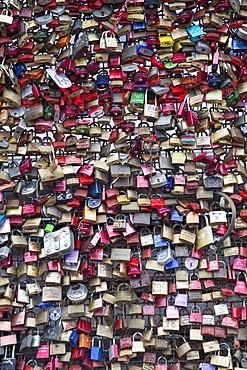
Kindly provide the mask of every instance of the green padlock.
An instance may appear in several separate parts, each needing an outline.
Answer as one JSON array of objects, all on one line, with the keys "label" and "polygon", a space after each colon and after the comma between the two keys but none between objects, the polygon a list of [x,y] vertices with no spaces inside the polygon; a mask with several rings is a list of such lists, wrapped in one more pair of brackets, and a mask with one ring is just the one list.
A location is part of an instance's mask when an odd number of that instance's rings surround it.
[{"label": "green padlock", "polygon": [[54,109],[52,105],[50,104],[48,104],[45,108],[44,114],[43,116],[45,120],[50,120],[54,115],[55,110]]},{"label": "green padlock", "polygon": [[239,93],[238,89],[235,89],[231,91],[227,94],[226,98],[227,104],[230,107],[234,106],[240,99],[239,94]]},{"label": "green padlock", "polygon": [[89,31],[88,35],[88,39],[89,43],[98,43],[99,39],[99,37],[98,32],[91,30],[93,31]]},{"label": "green padlock", "polygon": [[80,134],[84,135],[82,134],[87,135],[89,132],[89,127],[85,125],[79,125],[75,127],[76,131],[76,134]]},{"label": "green padlock", "polygon": [[40,30],[36,32],[35,31],[33,38],[34,41],[38,43],[43,43],[47,41],[48,36],[48,32],[45,30]]},{"label": "green padlock", "polygon": [[172,164],[176,164],[181,165],[185,163],[185,159],[186,159],[185,153],[181,151],[182,152],[177,151],[173,151],[172,156]]},{"label": "green padlock", "polygon": [[44,229],[45,232],[53,232],[55,227],[53,224],[47,224]]},{"label": "green padlock", "polygon": [[143,92],[138,92],[134,91],[131,96],[130,103],[130,107],[133,108],[143,109],[144,107],[145,93]]}]

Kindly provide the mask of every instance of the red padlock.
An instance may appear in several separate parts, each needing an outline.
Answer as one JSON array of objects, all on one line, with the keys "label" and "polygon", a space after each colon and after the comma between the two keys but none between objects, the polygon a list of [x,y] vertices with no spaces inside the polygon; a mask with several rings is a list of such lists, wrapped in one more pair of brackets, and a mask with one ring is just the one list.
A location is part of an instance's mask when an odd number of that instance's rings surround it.
[{"label": "red padlock", "polygon": [[77,322],[76,329],[79,333],[89,334],[91,331],[91,324],[90,322],[83,319],[79,319]]}]

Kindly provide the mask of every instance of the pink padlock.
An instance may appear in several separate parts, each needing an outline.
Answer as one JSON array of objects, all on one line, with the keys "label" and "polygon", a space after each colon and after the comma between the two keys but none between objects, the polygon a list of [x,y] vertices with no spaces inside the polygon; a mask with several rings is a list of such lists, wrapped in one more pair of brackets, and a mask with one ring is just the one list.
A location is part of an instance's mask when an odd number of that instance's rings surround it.
[{"label": "pink padlock", "polygon": [[139,175],[137,176],[136,177],[136,185],[137,189],[148,188],[150,187],[150,183],[148,178],[147,180],[144,176]]},{"label": "pink padlock", "polygon": [[28,217],[33,215],[34,213],[35,215],[35,207],[34,202],[32,197],[28,197],[25,199],[25,203],[22,206],[22,214],[24,217]]},{"label": "pink padlock", "polygon": [[84,278],[89,277],[95,276],[96,272],[96,268],[94,263],[90,263],[89,262],[88,267],[84,274],[83,273]]},{"label": "pink padlock", "polygon": [[66,190],[66,180],[55,180],[53,184],[53,193],[61,192],[65,192]]},{"label": "pink padlock", "polygon": [[14,17],[13,23],[10,25],[6,25],[5,27],[5,31],[8,33],[6,34],[11,34],[17,32],[19,30],[20,18],[16,17],[15,19]]},{"label": "pink padlock", "polygon": [[107,225],[106,228],[108,235],[111,240],[111,238],[120,237],[122,235],[121,232],[117,232],[113,230],[113,225]]},{"label": "pink padlock", "polygon": [[181,102],[178,109],[177,114],[178,117],[181,117],[186,119],[187,117],[187,113],[188,107],[186,102],[184,101],[185,102]]},{"label": "pink padlock", "polygon": [[55,368],[58,369],[64,369],[66,365],[67,364],[58,360],[60,359],[56,358],[55,359]]},{"label": "pink padlock", "polygon": [[57,369],[55,367],[55,358],[51,358],[53,359],[50,359],[44,363],[44,368],[42,369],[47,370],[53,370]]},{"label": "pink padlock", "polygon": [[8,257],[2,261],[0,263],[0,268],[2,269],[6,269],[12,266],[13,266],[13,254],[11,253],[9,253]]},{"label": "pink padlock", "polygon": [[190,110],[190,111],[187,112],[187,121],[188,125],[194,125],[199,124],[198,112]]},{"label": "pink padlock", "polygon": [[110,241],[108,235],[107,230],[102,230],[101,232],[100,239],[98,243],[99,246],[108,246],[110,245]]},{"label": "pink padlock", "polygon": [[109,357],[109,361],[111,362],[117,359],[118,359],[119,352],[118,351],[118,347],[116,343],[115,345],[115,338],[113,338],[113,344],[109,347],[108,351]]},{"label": "pink padlock", "polygon": [[243,306],[241,308],[241,319],[242,321],[246,321],[247,319],[247,309],[245,300],[243,300]]},{"label": "pink padlock", "polygon": [[18,46],[17,45],[13,45],[8,47],[7,48],[5,51],[5,57],[8,58],[17,58],[19,55],[19,50],[20,50]]},{"label": "pink padlock", "polygon": [[145,352],[143,355],[143,362],[146,362],[151,364],[155,364],[156,360],[156,353],[150,352]]},{"label": "pink padlock", "polygon": [[130,267],[129,266],[128,271],[127,273],[129,278],[136,278],[141,276],[141,272],[139,267]]},{"label": "pink padlock", "polygon": [[167,104],[163,104],[162,107],[162,111],[163,115],[170,115],[175,113],[175,107],[174,103],[165,103]]},{"label": "pink padlock", "polygon": [[79,223],[78,228],[77,226],[77,231],[78,235],[89,235],[91,230],[91,224],[87,223],[88,222],[83,222],[82,219]]},{"label": "pink padlock", "polygon": [[24,254],[24,262],[26,263],[33,262],[37,262],[38,260],[38,254],[33,252],[27,251],[25,251]]},{"label": "pink padlock", "polygon": [[78,117],[78,110],[76,106],[70,105],[72,106],[66,106],[65,109],[65,116],[68,118],[74,118]]},{"label": "pink padlock", "polygon": [[94,166],[89,164],[85,164],[80,168],[79,173],[79,174],[83,175],[85,177],[90,178],[92,175],[94,171]]},{"label": "pink padlock", "polygon": [[235,257],[233,263],[233,269],[236,270],[246,271],[247,258],[243,258]]},{"label": "pink padlock", "polygon": [[[166,318],[169,319],[179,319],[179,312],[178,308],[173,305],[168,305],[166,308]],[[170,302],[168,301],[172,298],[170,296],[167,301],[168,304]]]},{"label": "pink padlock", "polygon": [[[36,359],[45,358],[49,358],[50,354],[50,346],[48,345],[41,345],[37,348],[36,353]],[[47,370],[49,369],[48,367]]]},{"label": "pink padlock", "polygon": [[32,169],[32,161],[30,157],[26,157],[28,158],[23,159],[20,164],[20,172],[21,174],[25,174],[31,171]]},{"label": "pink padlock", "polygon": [[46,132],[51,130],[53,125],[53,120],[38,119],[35,124],[35,131],[38,132]]},{"label": "pink padlock", "polygon": [[135,234],[136,232],[135,228],[129,223],[127,221],[126,226],[125,232],[124,230],[122,233],[124,237],[127,237]]},{"label": "pink padlock", "polygon": [[102,261],[103,259],[104,248],[103,248],[96,247],[91,249],[90,260]]}]

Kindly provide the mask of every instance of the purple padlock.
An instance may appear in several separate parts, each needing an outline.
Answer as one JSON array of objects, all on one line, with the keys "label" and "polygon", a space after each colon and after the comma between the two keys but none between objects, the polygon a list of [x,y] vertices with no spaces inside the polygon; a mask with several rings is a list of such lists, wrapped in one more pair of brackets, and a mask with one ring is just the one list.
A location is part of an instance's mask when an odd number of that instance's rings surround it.
[{"label": "purple padlock", "polygon": [[147,88],[147,84],[142,82],[141,83],[137,82],[135,82],[134,85],[134,91],[141,92],[145,92]]},{"label": "purple padlock", "polygon": [[175,299],[175,306],[182,307],[187,307],[188,303],[188,296],[187,294],[177,293]]},{"label": "purple padlock", "polygon": [[79,252],[81,251],[77,250],[73,250],[72,252],[68,253],[65,257],[65,263],[68,264],[77,264],[79,259]]},{"label": "purple padlock", "polygon": [[216,368],[216,366],[214,365],[209,364],[211,363],[203,362],[201,365],[201,369],[204,370],[215,370]]}]

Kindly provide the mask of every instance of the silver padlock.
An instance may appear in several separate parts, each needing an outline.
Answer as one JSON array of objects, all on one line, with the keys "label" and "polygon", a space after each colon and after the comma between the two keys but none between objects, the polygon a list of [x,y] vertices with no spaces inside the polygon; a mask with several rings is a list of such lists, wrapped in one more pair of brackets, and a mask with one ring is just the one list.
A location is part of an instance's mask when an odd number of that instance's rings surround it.
[{"label": "silver padlock", "polygon": [[170,247],[170,243],[168,243],[168,247],[169,248],[160,250],[157,254],[157,262],[161,264],[165,264],[165,265],[169,263],[173,260],[174,256],[174,252]]},{"label": "silver padlock", "polygon": [[72,232],[68,227],[65,227],[61,229],[54,232],[48,233],[44,236],[44,250],[46,255],[49,256],[62,256],[70,252],[74,249],[74,236]]},{"label": "silver padlock", "polygon": [[1,261],[7,258],[10,252],[10,248],[6,246],[2,247],[0,249],[0,259]]}]

